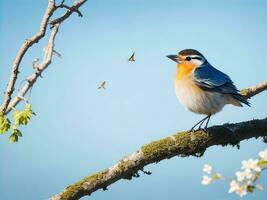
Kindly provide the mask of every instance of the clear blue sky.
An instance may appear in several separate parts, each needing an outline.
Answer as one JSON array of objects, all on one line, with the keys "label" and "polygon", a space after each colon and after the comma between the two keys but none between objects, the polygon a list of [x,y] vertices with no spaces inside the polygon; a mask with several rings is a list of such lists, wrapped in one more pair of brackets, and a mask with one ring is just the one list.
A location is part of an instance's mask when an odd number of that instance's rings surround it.
[{"label": "clear blue sky", "polygon": [[[8,136],[0,136],[0,200],[41,200],[59,192],[69,184],[92,173],[115,164],[118,160],[136,150],[143,144],[167,136],[180,130],[189,129],[201,116],[186,111],[175,98],[174,89],[175,64],[165,57],[185,48],[195,48],[202,52],[214,66],[230,75],[240,89],[266,80],[267,68],[266,60],[267,54],[267,2],[263,0],[206,1],[167,0],[163,1],[141,0],[89,0],[82,8],[84,18],[73,16],[62,25],[56,39],[56,50],[62,54],[62,59],[55,59],[32,90],[31,103],[37,115],[27,127],[23,128],[23,138],[16,144],[8,144]],[[154,172],[152,176],[143,175],[139,178],[131,181],[120,181],[110,187],[107,192],[99,191],[93,194],[91,198],[96,200],[111,199],[122,200],[151,199],[155,200],[166,199],[188,199],[237,200],[237,196],[228,193],[228,183],[224,182],[205,187],[200,184],[203,164],[209,163],[226,176],[232,177],[239,168],[242,160],[257,156],[258,152],[267,146],[260,140],[252,140],[241,143],[241,149],[232,148],[212,147],[200,158],[174,158],[155,165],[150,165],[146,169]],[[38,30],[41,17],[46,7],[47,1],[26,0],[16,1],[0,0],[0,91],[4,91],[10,71],[10,67],[21,44]],[[237,108],[230,105],[210,120],[212,125],[267,117],[266,103],[267,93],[262,93],[251,100],[252,107]],[[32,73],[31,63],[34,58],[42,56],[42,49],[45,43],[42,42],[30,50],[21,65],[20,81],[26,76]],[[266,199],[266,190],[243,198],[261,200]],[[135,49],[137,62],[129,63],[125,60]],[[105,91],[96,90],[97,85],[104,79],[107,83]],[[266,174],[260,182],[267,188]],[[4,97],[1,92],[0,101]]]}]

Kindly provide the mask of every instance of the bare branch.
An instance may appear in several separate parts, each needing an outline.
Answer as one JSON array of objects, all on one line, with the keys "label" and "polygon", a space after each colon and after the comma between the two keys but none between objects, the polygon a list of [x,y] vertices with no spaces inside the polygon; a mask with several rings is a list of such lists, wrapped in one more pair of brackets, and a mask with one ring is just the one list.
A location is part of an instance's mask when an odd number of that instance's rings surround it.
[{"label": "bare branch", "polygon": [[57,33],[59,28],[59,24],[58,24],[56,25],[55,25],[51,32],[47,47],[45,49],[44,57],[42,62],[36,69],[35,73],[30,76],[27,78],[27,82],[19,92],[17,96],[11,101],[6,111],[6,114],[11,111],[12,107],[14,107],[23,99],[25,95],[28,91],[31,88],[38,78],[39,77],[41,77],[42,72],[48,67],[52,60],[52,57],[54,49],[54,45],[55,37]]},{"label": "bare branch", "polygon": [[74,10],[72,11],[75,12],[79,15],[78,16],[82,17],[83,16],[81,12],[77,9],[75,7],[71,7],[64,4],[60,4],[62,5],[57,6],[57,8],[65,8],[70,11]]},{"label": "bare branch", "polygon": [[53,55],[59,58],[62,58],[62,55],[58,52],[55,50],[53,50]]},{"label": "bare branch", "polygon": [[[64,4],[65,1],[63,0],[59,6],[55,6],[55,0],[48,0],[48,6],[42,20],[41,25],[39,32],[30,39],[25,41],[18,53],[14,62],[10,78],[5,94],[4,98],[3,103],[0,108],[0,112],[6,115],[22,100],[27,92],[31,89],[33,84],[34,84],[38,77],[42,77],[42,73],[48,66],[51,62],[52,59],[50,50],[52,49],[52,53],[60,58],[62,56],[58,52],[53,49],[54,45],[54,38],[58,30],[60,23],[66,19],[74,12],[78,12],[78,8],[88,0],[82,0],[73,4],[74,5],[70,7]],[[43,62],[39,65],[36,65],[38,61],[34,60],[32,64],[34,69],[35,69],[35,73],[27,78],[28,81],[18,93],[17,96],[12,99],[12,94],[14,90],[15,85],[19,71],[19,67],[20,63],[28,49],[35,43],[36,43],[45,36],[47,26],[51,17],[56,10],[61,7],[69,8],[65,15],[62,16],[62,20],[53,24],[53,29],[51,33],[47,48],[43,50],[45,51]]]},{"label": "bare branch", "polygon": [[241,93],[246,99],[247,97],[247,99],[252,97],[265,90],[267,90],[267,81],[265,81],[249,88],[242,90],[241,89]]},{"label": "bare branch", "polygon": [[62,22],[66,19],[74,12],[78,13],[79,16],[82,17],[82,13],[79,10],[80,6],[81,6],[88,0],[79,0],[81,1],[74,2],[72,6],[67,6],[63,3],[65,2],[63,0],[60,5],[57,6],[57,8],[67,8],[67,10],[65,14],[58,18],[53,20],[50,22],[49,23],[51,26],[52,29],[56,24],[58,24]]},{"label": "bare branch", "polygon": [[129,179],[139,176],[138,171],[143,170],[144,166],[153,163],[157,163],[162,160],[171,158],[175,156],[185,157],[190,155],[197,156],[203,155],[206,149],[212,146],[219,145],[223,146],[228,145],[239,145],[239,142],[250,138],[267,137],[267,118],[260,120],[254,120],[233,124],[225,124],[221,126],[214,126],[209,129],[209,134],[203,131],[199,131],[194,133],[183,132],[175,133],[177,134],[150,143],[143,146],[133,154],[119,161],[118,163],[111,167],[87,177],[69,186],[62,192],[50,198],[50,200],[76,200],[82,197],[90,194],[100,189],[106,190],[108,186],[121,179]]},{"label": "bare branch", "polygon": [[6,89],[4,99],[2,104],[0,108],[0,112],[5,113],[9,103],[11,101],[11,97],[14,90],[15,85],[19,71],[19,68],[21,61],[30,46],[31,47],[34,43],[38,43],[39,40],[45,36],[46,29],[51,16],[52,16],[55,9],[55,1],[53,0],[48,0],[48,6],[42,19],[42,20],[39,32],[36,33],[32,38],[25,40],[25,41],[17,54],[17,55],[13,64],[10,79],[8,83],[8,85]]}]

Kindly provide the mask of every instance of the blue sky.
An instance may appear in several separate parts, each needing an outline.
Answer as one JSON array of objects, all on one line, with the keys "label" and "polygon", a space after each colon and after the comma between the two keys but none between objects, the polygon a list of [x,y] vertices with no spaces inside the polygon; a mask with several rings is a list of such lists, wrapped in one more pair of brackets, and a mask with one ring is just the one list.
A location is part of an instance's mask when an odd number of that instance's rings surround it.
[{"label": "blue sky", "polygon": [[[60,191],[69,184],[87,175],[115,164],[118,160],[138,149],[141,145],[179,131],[188,129],[202,117],[187,111],[179,104],[174,93],[175,64],[164,56],[176,53],[185,48],[195,48],[202,52],[212,65],[230,75],[240,89],[266,80],[267,68],[265,63],[267,54],[267,2],[263,0],[210,1],[206,0],[199,1],[171,0],[159,1],[145,0],[112,0],[108,1],[98,0],[90,0],[82,8],[83,18],[73,16],[62,25],[56,39],[55,49],[62,54],[62,59],[55,58],[33,89],[30,100],[36,115],[28,126],[23,128],[23,137],[17,144],[8,144],[8,135],[0,137],[0,199],[9,200],[25,199],[29,200],[44,199]],[[145,175],[131,181],[121,181],[111,186],[107,192],[99,191],[92,195],[91,199],[126,199],[130,200],[141,199],[195,199],[230,200],[237,199],[236,195],[228,194],[228,183],[222,182],[206,187],[200,185],[203,163],[211,163],[214,168],[230,178],[239,169],[241,160],[256,156],[266,145],[260,139],[241,142],[241,149],[232,148],[212,147],[200,158],[175,158],[152,165],[145,168],[153,172],[152,176]],[[14,1],[0,0],[0,91],[4,91],[10,71],[10,67],[19,48],[23,41],[31,36],[38,30],[41,18],[46,7],[47,1],[34,0]],[[230,105],[211,119],[211,125],[248,120],[267,117],[266,103],[267,93],[263,93],[251,99],[251,107],[238,108]],[[31,63],[34,58],[42,57],[42,49],[46,42],[41,42],[29,51],[21,65],[20,81],[26,76],[32,73]],[[266,195],[266,190],[243,198],[263,200]],[[136,63],[127,63],[127,58],[134,50],[136,54]],[[97,85],[104,79],[107,83],[105,91],[97,90]],[[267,187],[266,175],[262,178],[261,183]]]}]

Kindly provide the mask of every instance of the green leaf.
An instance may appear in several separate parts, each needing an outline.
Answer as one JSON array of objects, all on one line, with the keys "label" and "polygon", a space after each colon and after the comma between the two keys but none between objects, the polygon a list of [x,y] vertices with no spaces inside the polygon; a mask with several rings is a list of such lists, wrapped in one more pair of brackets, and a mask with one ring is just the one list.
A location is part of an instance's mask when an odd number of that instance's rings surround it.
[{"label": "green leaf", "polygon": [[24,109],[23,111],[19,111],[19,110],[14,111],[13,116],[14,121],[15,125],[19,126],[20,125],[27,125],[29,122],[33,114],[34,115],[36,114],[32,111],[31,106],[30,104],[26,104]]},{"label": "green leaf", "polygon": [[2,134],[8,131],[10,127],[11,122],[10,121],[9,119],[2,114],[0,114],[0,134]]},{"label": "green leaf", "polygon": [[258,161],[257,165],[262,168],[263,166],[264,168],[267,164],[267,161],[266,161],[262,159]]},{"label": "green leaf", "polygon": [[11,134],[9,140],[11,143],[18,142],[18,138],[23,136],[22,135],[22,134],[20,130],[19,130],[15,127],[13,128],[12,129]]},{"label": "green leaf", "polygon": [[29,112],[31,115],[36,115],[36,113],[34,113],[30,104],[26,104],[25,107],[25,111]]},{"label": "green leaf", "polygon": [[13,143],[18,141],[18,136],[16,135],[10,135],[10,138],[9,139],[10,143]]},{"label": "green leaf", "polygon": [[256,187],[252,185],[248,185],[247,187],[247,191],[251,193],[253,192]]},{"label": "green leaf", "polygon": [[217,173],[213,175],[213,179],[215,180],[219,180],[221,177],[221,175]]},{"label": "green leaf", "polygon": [[13,134],[17,135],[18,137],[22,137],[22,135],[21,131],[17,129],[13,129]]}]

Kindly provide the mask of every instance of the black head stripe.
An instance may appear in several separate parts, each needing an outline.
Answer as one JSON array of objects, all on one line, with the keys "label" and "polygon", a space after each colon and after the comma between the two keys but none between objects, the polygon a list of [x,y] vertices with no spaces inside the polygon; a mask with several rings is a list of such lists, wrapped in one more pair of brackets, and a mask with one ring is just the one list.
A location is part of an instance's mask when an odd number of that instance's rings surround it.
[{"label": "black head stripe", "polygon": [[179,54],[185,56],[190,55],[188,56],[193,55],[197,55],[203,57],[204,57],[201,53],[194,49],[185,49],[181,51],[180,50]]},{"label": "black head stripe", "polygon": [[193,57],[190,58],[194,59],[201,60],[203,59],[200,57],[195,57],[197,56]]}]

